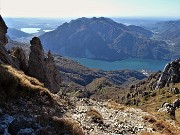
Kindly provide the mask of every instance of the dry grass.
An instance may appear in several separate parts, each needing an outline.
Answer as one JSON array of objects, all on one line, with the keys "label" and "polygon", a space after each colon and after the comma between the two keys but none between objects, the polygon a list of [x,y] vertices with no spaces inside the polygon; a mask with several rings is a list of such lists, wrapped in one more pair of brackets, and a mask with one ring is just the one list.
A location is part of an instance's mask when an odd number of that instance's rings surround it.
[{"label": "dry grass", "polygon": [[157,132],[152,132],[154,133],[150,132],[141,132],[136,135],[166,135],[168,134],[164,134]]},{"label": "dry grass", "polygon": [[79,135],[84,135],[84,132],[82,128],[77,121],[74,120],[69,118],[63,118],[53,117],[53,125],[59,129],[58,131],[59,133],[57,134],[64,134]]},{"label": "dry grass", "polygon": [[177,122],[179,122],[180,124],[180,109],[177,109],[176,112],[176,118]]},{"label": "dry grass", "polygon": [[[158,118],[158,120],[154,118],[154,117],[150,115],[147,115],[142,118],[147,122],[151,124],[151,128],[153,128],[155,132],[158,132],[156,133],[155,134],[155,135],[159,133],[167,135],[178,135],[180,134],[180,130],[179,130],[172,125],[168,122],[165,120],[161,118]],[[145,133],[141,135],[146,135],[146,134],[148,135],[148,133]]]},{"label": "dry grass", "polygon": [[142,101],[141,99],[140,104],[138,107],[145,111],[157,116],[158,117],[162,117],[166,119],[173,119],[173,120],[175,119],[180,122],[180,113],[177,109],[176,114],[176,118],[174,118],[170,116],[166,113],[161,113],[163,112],[159,113],[158,111],[161,107],[164,102],[172,103],[174,100],[180,97],[180,94],[174,94],[168,90],[170,90],[170,88],[174,88],[175,87],[179,89],[180,89],[180,83],[176,83],[178,84],[171,84],[170,87],[165,87],[161,89],[157,90],[156,89],[157,93],[156,96],[152,97],[148,97],[150,98],[146,101]]},{"label": "dry grass", "polygon": [[[36,79],[32,77],[30,77],[26,75],[21,71],[16,70],[16,69],[11,67],[11,66],[4,65],[0,65],[0,90],[4,91],[5,95],[10,96],[16,96],[20,94],[24,95],[29,94],[29,95],[32,94],[37,93],[41,95],[48,95],[46,96],[51,97],[51,93],[45,88],[43,87],[45,86]],[[8,95],[9,94],[11,95]]]},{"label": "dry grass", "polygon": [[91,117],[93,121],[93,122],[103,124],[103,119],[102,115],[98,112],[100,111],[95,110],[97,109],[91,108],[88,112],[87,110],[87,115]]},{"label": "dry grass", "polygon": [[155,118],[149,115],[145,115],[147,116],[143,116],[143,119],[148,122],[150,123],[154,123],[157,122]]},{"label": "dry grass", "polygon": [[111,109],[120,110],[122,111],[126,109],[124,108],[127,108],[125,105],[119,104],[113,100],[108,100],[107,104],[107,108]]}]

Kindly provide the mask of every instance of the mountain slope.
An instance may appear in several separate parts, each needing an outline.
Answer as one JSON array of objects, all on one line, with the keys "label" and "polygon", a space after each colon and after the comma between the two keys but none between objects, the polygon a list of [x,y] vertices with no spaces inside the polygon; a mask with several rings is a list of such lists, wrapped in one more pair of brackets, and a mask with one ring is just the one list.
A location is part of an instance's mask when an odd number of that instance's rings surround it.
[{"label": "mountain slope", "polygon": [[150,26],[150,29],[153,30],[153,31],[158,33],[161,38],[168,40],[175,40],[175,39],[180,37],[179,35],[180,31],[180,20],[176,20],[178,21],[170,21],[160,22]]},{"label": "mountain slope", "polygon": [[126,70],[108,71],[98,70],[94,69],[90,69],[86,67],[81,65],[77,62],[74,61],[67,58],[62,57],[58,56],[55,56],[56,65],[57,65],[61,74],[69,80],[74,82],[80,85],[85,86],[92,82],[95,79],[103,77],[106,77],[108,81],[114,85],[121,85],[128,82],[129,81],[133,78],[135,80],[140,80],[145,78],[147,77],[140,72],[131,70]]},{"label": "mountain slope", "polygon": [[29,37],[30,35],[30,34],[23,32],[14,28],[8,28],[8,34],[7,32],[8,36],[12,39],[15,39],[25,37]]},{"label": "mountain slope", "polygon": [[[150,39],[153,33],[140,27],[136,26],[126,26],[122,24],[117,23],[112,20],[108,18],[97,18],[80,18],[76,20],[73,20],[69,23],[65,23],[57,28],[57,29],[51,32],[46,33],[40,37],[45,49],[49,49],[59,54],[68,56],[72,57],[76,57],[96,59],[105,60],[107,61],[120,60],[132,57],[140,58],[161,59],[167,59],[165,55],[169,54],[169,52],[166,48],[167,44],[162,41],[158,41]],[[164,52],[160,53],[162,49]],[[147,53],[149,51],[152,53]]]},{"label": "mountain slope", "polygon": [[148,29],[153,31],[154,33],[154,34],[153,38],[159,40],[163,40],[169,44],[167,47],[169,51],[170,49],[173,58],[179,58],[180,56],[180,50],[179,52],[180,48],[180,20],[175,20],[177,21],[166,21],[157,23],[152,25],[148,27]]}]

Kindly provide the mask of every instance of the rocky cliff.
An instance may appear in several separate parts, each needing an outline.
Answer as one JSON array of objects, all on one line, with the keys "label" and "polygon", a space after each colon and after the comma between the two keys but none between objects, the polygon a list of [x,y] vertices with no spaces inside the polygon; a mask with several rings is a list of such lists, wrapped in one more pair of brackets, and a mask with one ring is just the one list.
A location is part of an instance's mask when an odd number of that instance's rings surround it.
[{"label": "rocky cliff", "polygon": [[7,44],[8,41],[6,35],[8,27],[6,25],[4,21],[1,16],[0,14],[0,29],[1,27],[0,36],[0,44],[3,45]]},{"label": "rocky cliff", "polygon": [[8,29],[6,25],[1,16],[0,14],[0,58],[1,58],[0,60],[0,64],[8,64],[14,67],[18,68],[18,67],[15,62],[14,62],[12,57],[10,56],[5,48],[5,46],[8,42],[8,40],[6,36],[7,30]]},{"label": "rocky cliff", "polygon": [[29,56],[29,60],[28,73],[29,75],[34,77],[38,79],[45,84],[45,85],[48,89],[52,90],[53,93],[57,93],[60,89],[60,87],[61,79],[59,74],[60,74],[55,65],[54,59],[52,56],[50,51],[49,50],[48,55],[49,56],[45,57],[44,52],[40,39],[36,37],[34,37],[30,42],[31,44],[30,49],[31,51]]},{"label": "rocky cliff", "polygon": [[170,83],[176,83],[180,82],[180,58],[178,59],[177,59],[167,64],[164,69],[157,83],[156,89],[161,88],[162,88],[167,85],[168,87]]}]

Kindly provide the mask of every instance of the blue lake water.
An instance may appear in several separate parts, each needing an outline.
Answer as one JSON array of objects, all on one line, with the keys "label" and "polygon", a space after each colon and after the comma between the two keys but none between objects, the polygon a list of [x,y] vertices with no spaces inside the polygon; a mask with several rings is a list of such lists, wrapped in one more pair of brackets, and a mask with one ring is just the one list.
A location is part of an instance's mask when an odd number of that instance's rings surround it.
[{"label": "blue lake water", "polygon": [[120,61],[110,62],[98,60],[95,60],[83,58],[70,58],[72,59],[87,67],[91,68],[95,68],[105,70],[119,70],[123,69],[138,70],[149,70],[154,71],[163,70],[165,65],[170,61],[158,60],[144,59],[136,58],[132,58]]},{"label": "blue lake water", "polygon": [[31,34],[33,33],[37,33],[41,28],[21,28],[21,31]]}]

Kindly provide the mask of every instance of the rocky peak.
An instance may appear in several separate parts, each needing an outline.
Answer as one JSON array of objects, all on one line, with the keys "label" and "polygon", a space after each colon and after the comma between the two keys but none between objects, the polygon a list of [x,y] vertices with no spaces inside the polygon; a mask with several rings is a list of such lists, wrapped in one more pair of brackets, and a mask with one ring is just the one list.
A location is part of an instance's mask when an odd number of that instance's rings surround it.
[{"label": "rocky peak", "polygon": [[2,17],[1,16],[0,14],[0,45],[4,45],[7,44],[8,41],[6,35],[8,27],[6,25]]},{"label": "rocky peak", "polygon": [[168,87],[170,83],[176,83],[180,82],[180,58],[177,59],[167,64],[164,69],[157,83],[156,87],[157,88],[155,89],[162,88],[167,85]]},{"label": "rocky peak", "polygon": [[53,61],[54,61],[54,57],[52,55],[50,50],[49,49],[48,53],[47,57],[48,55],[48,60]]},{"label": "rocky peak", "polygon": [[49,89],[54,93],[58,92],[60,89],[60,84],[61,80],[60,77],[59,72],[56,67],[53,56],[52,55],[50,51],[48,53],[48,58],[45,58],[44,51],[40,40],[38,37],[34,37],[30,42],[31,44],[30,48],[31,50],[29,58],[29,64],[28,71],[29,75],[34,77],[38,79]]},{"label": "rocky peak", "polygon": [[38,37],[34,37],[30,42],[31,46],[30,47],[31,52],[29,57],[35,57],[41,61],[45,60],[44,59],[44,52],[40,39]]},{"label": "rocky peak", "polygon": [[13,57],[9,55],[5,47],[3,47],[7,44],[8,40],[6,36],[7,30],[8,28],[5,23],[2,17],[1,16],[0,14],[0,64],[7,64],[12,66],[16,68],[18,68],[17,63],[16,65],[15,59],[11,58]]}]

